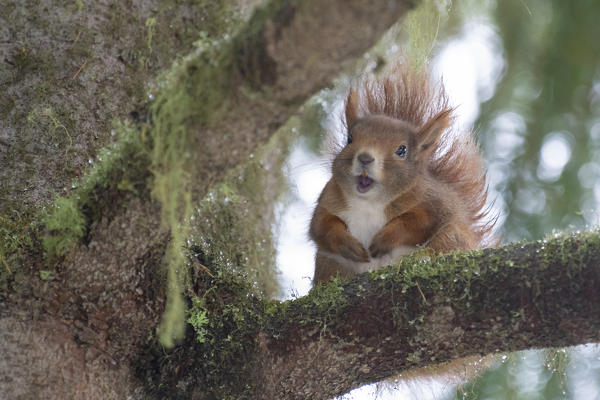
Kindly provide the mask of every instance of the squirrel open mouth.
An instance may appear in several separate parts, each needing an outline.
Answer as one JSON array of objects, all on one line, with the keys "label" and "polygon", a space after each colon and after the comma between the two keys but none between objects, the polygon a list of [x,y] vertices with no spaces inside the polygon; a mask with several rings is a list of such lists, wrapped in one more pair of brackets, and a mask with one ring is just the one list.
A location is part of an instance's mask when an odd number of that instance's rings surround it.
[{"label": "squirrel open mouth", "polygon": [[359,193],[364,193],[368,192],[371,188],[374,181],[373,179],[368,176],[363,172],[363,174],[362,175],[358,177],[358,180],[357,189]]}]

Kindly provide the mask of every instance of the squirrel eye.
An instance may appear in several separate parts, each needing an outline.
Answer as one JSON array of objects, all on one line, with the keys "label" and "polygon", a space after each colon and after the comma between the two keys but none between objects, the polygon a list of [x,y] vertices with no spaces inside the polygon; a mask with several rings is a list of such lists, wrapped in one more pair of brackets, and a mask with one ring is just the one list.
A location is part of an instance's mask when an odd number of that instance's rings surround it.
[{"label": "squirrel eye", "polygon": [[349,132],[347,138],[347,144],[351,144],[352,142],[352,136]]},{"label": "squirrel eye", "polygon": [[404,158],[406,157],[407,149],[405,145],[402,145],[396,150],[395,155],[396,153],[399,157]]}]

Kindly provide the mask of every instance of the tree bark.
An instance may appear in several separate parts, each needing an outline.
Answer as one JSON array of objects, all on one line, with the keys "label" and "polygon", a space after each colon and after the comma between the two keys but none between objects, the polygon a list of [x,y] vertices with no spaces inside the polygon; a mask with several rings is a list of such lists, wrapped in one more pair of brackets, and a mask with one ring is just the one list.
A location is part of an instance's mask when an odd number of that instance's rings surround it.
[{"label": "tree bark", "polygon": [[[206,347],[193,338],[169,355],[161,356],[150,351],[144,361],[154,365],[154,375],[145,374],[147,392],[157,398],[166,393],[178,398],[329,399],[359,386],[414,369],[476,354],[482,355],[535,348],[562,347],[598,341],[600,334],[600,316],[596,310],[600,295],[600,234],[595,232],[573,235],[564,235],[548,240],[466,253],[455,253],[432,259],[415,256],[407,259],[398,267],[389,267],[315,288],[305,297],[281,303],[244,302],[245,328],[241,332],[235,321],[240,315],[210,309],[215,303],[205,298],[206,309],[222,318],[232,320],[219,326],[229,326],[229,330],[207,331],[205,336],[213,348],[225,345],[226,337],[241,341],[236,355],[219,352],[217,363],[206,351]],[[231,386],[225,381],[213,379],[215,373],[221,376],[223,371],[235,371]],[[206,324],[207,329],[217,325]],[[216,294],[220,285],[215,283]]]},{"label": "tree bark", "polygon": [[[111,155],[113,139],[110,122],[114,117],[129,118],[134,131],[149,147],[152,122],[148,114],[150,99],[162,90],[146,83],[204,33],[205,41],[233,42],[215,53],[227,61],[225,70],[220,72],[226,87],[204,92],[207,78],[200,73],[213,61],[193,53],[186,60],[194,59],[185,76],[179,76],[186,93],[194,100],[184,122],[190,138],[185,150],[193,153],[186,173],[194,177],[193,200],[200,200],[211,186],[263,144],[289,118],[306,99],[367,50],[413,3],[409,1],[360,1],[275,0],[262,3],[252,18],[241,20],[229,38],[216,27],[207,28],[205,2],[129,1],[123,4],[116,2],[43,2],[11,3],[0,12],[0,54],[7,67],[0,71],[0,82],[8,95],[0,100],[0,251],[0,331],[0,391],[13,398],[79,398],[92,399],[123,398],[134,394],[140,385],[134,374],[142,347],[152,339],[164,308],[165,289],[163,259],[169,235],[160,225],[161,206],[150,195],[153,172],[146,152],[128,153],[111,167],[106,180],[95,185],[79,211],[85,215],[84,237],[61,259],[45,258],[41,240],[54,233],[43,225],[43,209],[50,206],[55,195],[76,198],[78,187],[70,180],[88,175],[90,164],[101,164],[98,154]],[[218,115],[210,126],[197,118],[201,113]],[[217,109],[201,107],[215,98],[222,100]]]}]

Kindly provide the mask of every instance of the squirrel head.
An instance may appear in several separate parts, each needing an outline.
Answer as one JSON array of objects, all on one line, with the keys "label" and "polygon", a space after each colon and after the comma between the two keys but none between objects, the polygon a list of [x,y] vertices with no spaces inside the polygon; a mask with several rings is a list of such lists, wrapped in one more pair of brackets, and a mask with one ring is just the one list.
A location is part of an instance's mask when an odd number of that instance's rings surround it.
[{"label": "squirrel head", "polygon": [[449,125],[451,109],[447,109],[434,116],[422,126],[416,126],[406,121],[383,115],[370,115],[354,120],[346,119],[352,124],[348,126],[346,146],[336,155],[333,164],[333,177],[348,195],[366,199],[377,198],[389,201],[407,191],[412,189],[419,178],[426,174],[433,152],[438,148],[440,136]]},{"label": "squirrel head", "polygon": [[361,83],[351,88],[346,99],[345,110],[345,119],[347,130],[347,140],[344,147],[337,155],[333,163],[333,177],[348,195],[357,196],[361,198],[377,198],[387,202],[412,189],[419,179],[427,174],[433,160],[433,155],[439,147],[443,147],[445,138],[442,134],[452,123],[452,110],[442,86],[431,83],[426,71],[418,72],[400,64],[391,67],[388,73],[379,78],[368,74]]}]

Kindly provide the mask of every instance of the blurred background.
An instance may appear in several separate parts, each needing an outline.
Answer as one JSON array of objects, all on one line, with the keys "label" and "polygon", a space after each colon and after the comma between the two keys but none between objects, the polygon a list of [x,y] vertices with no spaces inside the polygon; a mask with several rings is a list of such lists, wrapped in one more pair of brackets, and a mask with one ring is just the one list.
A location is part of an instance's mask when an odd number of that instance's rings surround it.
[{"label": "blurred background", "polygon": [[[572,231],[592,229],[598,226],[600,206],[600,1],[594,0],[479,0],[436,1],[427,0],[391,30],[364,60],[363,70],[374,69],[383,62],[400,56],[427,62],[433,75],[443,80],[457,114],[460,128],[475,131],[487,166],[491,205],[499,216],[498,233],[504,242],[541,239],[555,231]],[[472,382],[458,385],[453,379],[366,386],[346,395],[343,399],[600,399],[600,351],[594,343],[576,348],[529,351],[500,356],[497,363]],[[328,135],[340,135],[340,113],[344,95],[352,77],[340,77],[335,88],[322,91],[305,106],[300,133],[286,165],[290,191],[276,208],[278,222],[275,227],[282,300],[303,295],[310,290],[315,249],[308,240],[307,227],[317,197],[329,176],[327,157],[319,149]]]}]

